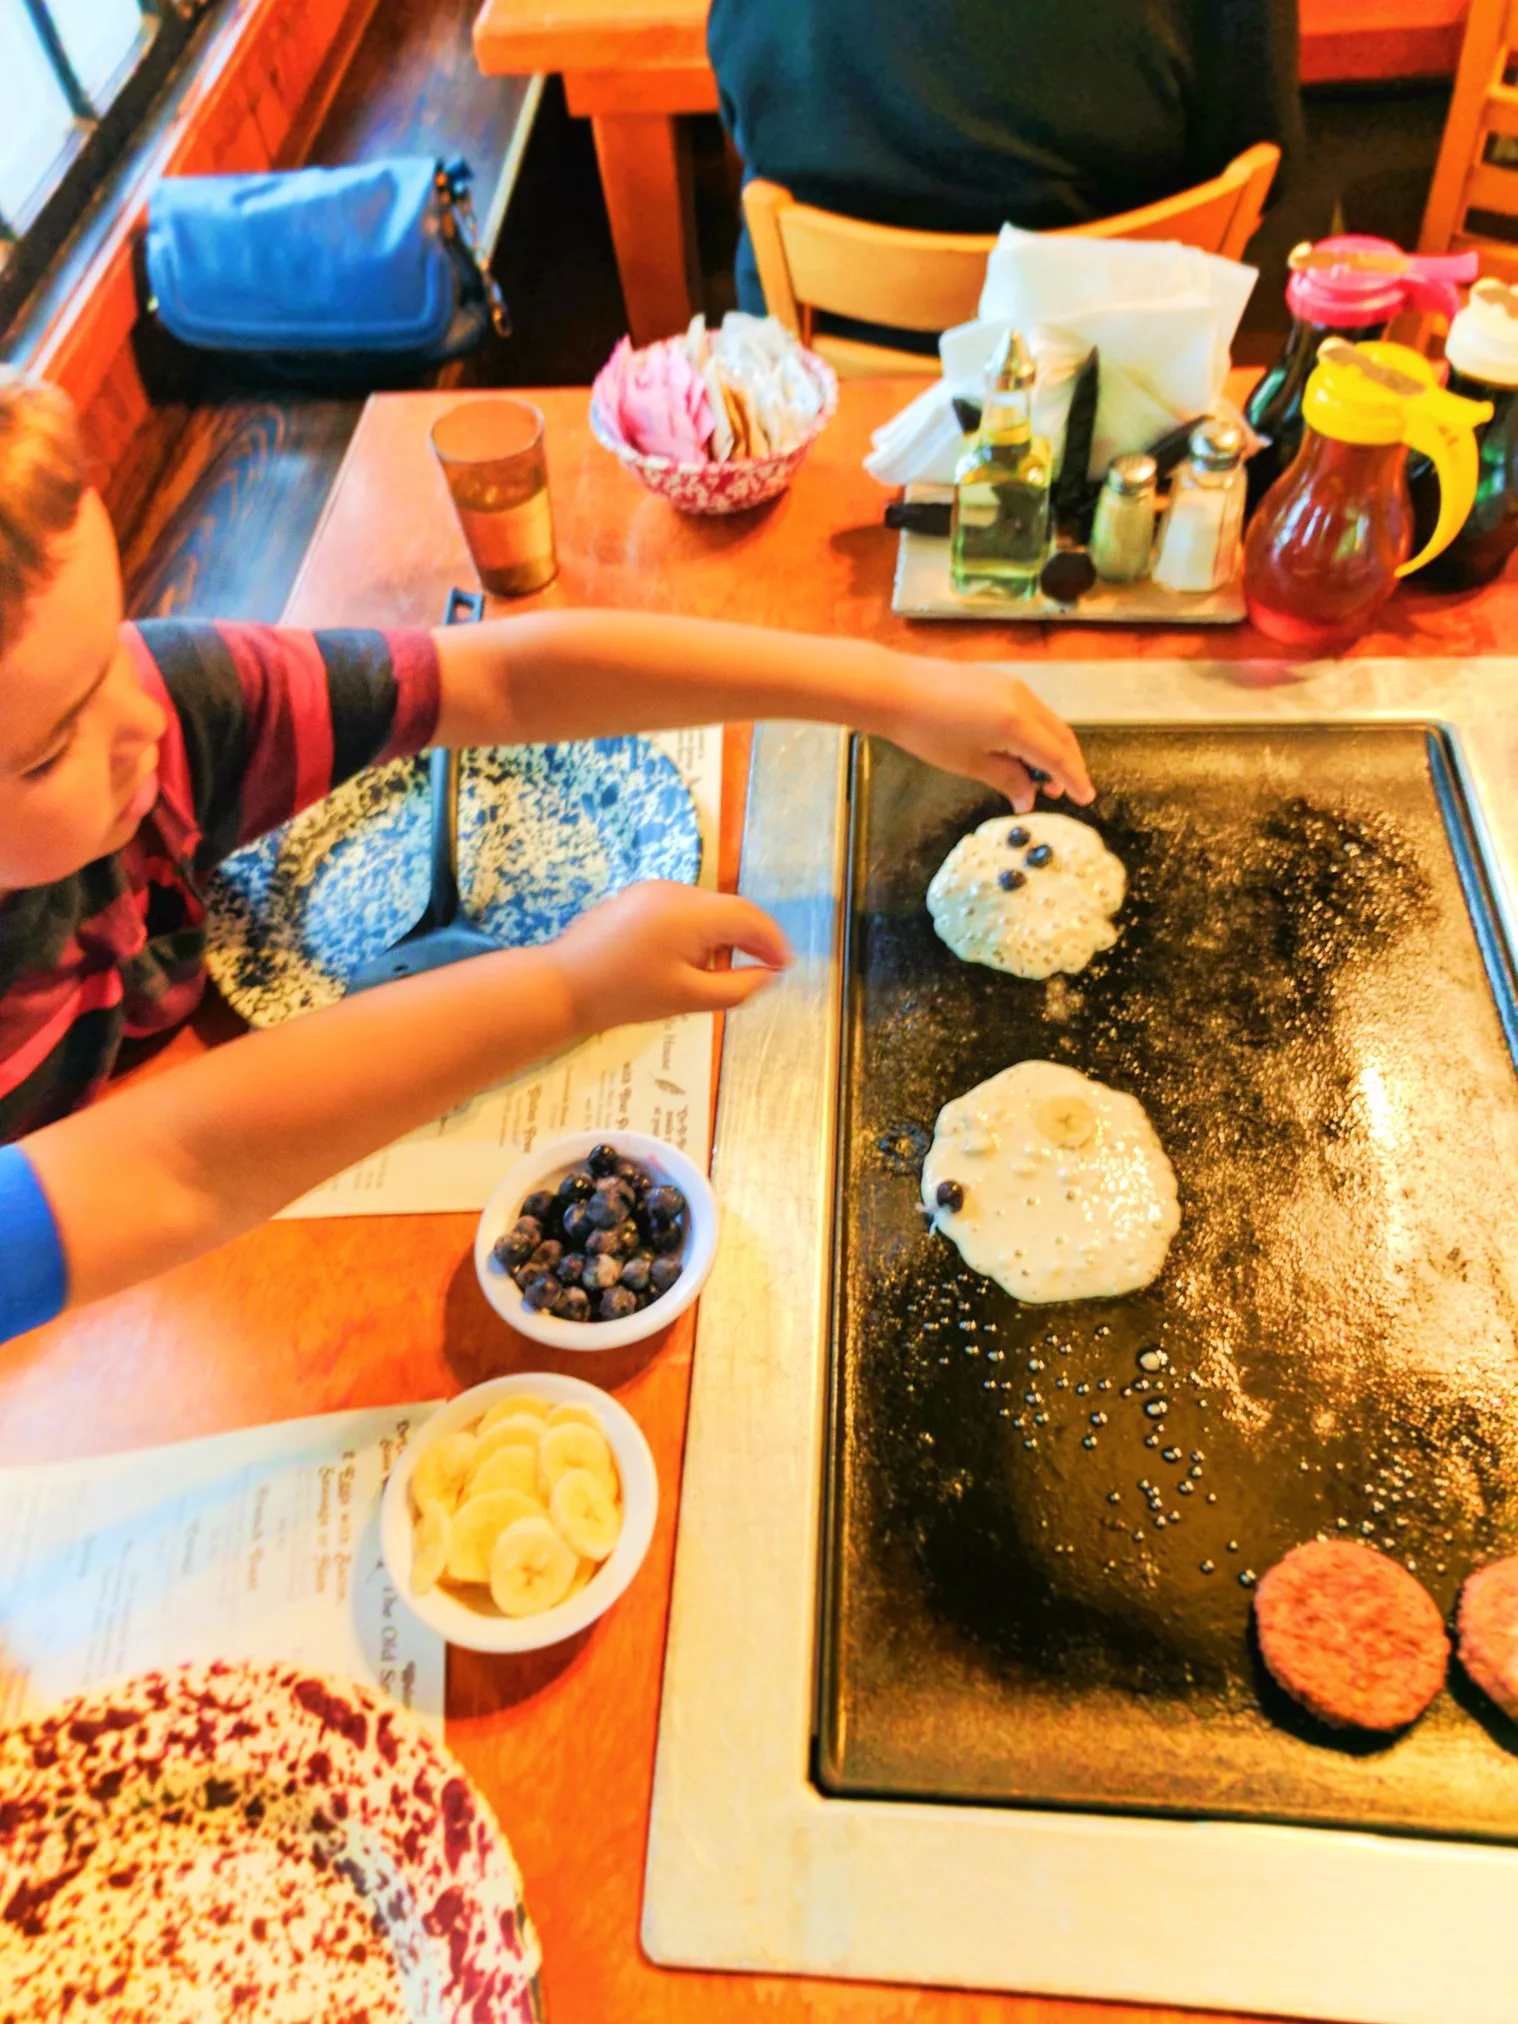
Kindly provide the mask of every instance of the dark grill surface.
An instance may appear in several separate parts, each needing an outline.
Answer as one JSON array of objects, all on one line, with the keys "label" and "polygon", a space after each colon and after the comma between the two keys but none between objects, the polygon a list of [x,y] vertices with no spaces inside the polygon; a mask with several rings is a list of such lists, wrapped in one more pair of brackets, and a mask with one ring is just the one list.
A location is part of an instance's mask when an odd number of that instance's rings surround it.
[{"label": "dark grill surface", "polygon": [[[1442,737],[1418,726],[1098,730],[1084,740],[1102,795],[1093,819],[1130,874],[1119,942],[1078,977],[1031,984],[955,960],[932,932],[923,892],[954,839],[1003,804],[880,743],[856,749],[818,1760],[829,1791],[1226,1815],[1518,1839],[1518,1735],[1459,1676],[1417,1728],[1388,1744],[1316,1729],[1264,1677],[1249,1629],[1252,1581],[1294,1543],[1319,1535],[1367,1540],[1413,1567],[1446,1611],[1471,1567],[1518,1546],[1518,1084],[1507,1042],[1514,1006]],[[1159,1281],[1122,1300],[1024,1307],[966,1269],[917,1212],[918,1167],[941,1104],[1026,1057],[1064,1062],[1141,1099],[1177,1170],[1184,1221]]]}]

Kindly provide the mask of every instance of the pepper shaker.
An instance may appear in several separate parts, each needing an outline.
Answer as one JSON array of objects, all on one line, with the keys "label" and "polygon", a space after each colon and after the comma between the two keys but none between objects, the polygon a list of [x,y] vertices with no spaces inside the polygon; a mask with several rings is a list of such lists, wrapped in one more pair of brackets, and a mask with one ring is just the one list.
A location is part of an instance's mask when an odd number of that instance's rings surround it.
[{"label": "pepper shaker", "polygon": [[1117,457],[1108,470],[1098,500],[1089,551],[1098,576],[1109,582],[1128,583],[1144,577],[1149,571],[1155,531],[1157,464],[1151,455],[1136,453]]}]

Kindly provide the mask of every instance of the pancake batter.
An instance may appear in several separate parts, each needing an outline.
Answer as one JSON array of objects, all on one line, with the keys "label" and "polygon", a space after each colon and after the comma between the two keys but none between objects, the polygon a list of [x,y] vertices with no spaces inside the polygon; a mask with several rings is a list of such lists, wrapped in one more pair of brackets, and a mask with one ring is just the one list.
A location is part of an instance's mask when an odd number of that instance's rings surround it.
[{"label": "pancake batter", "polygon": [[927,905],[939,936],[961,960],[981,963],[1023,978],[1044,980],[1057,972],[1075,974],[1118,938],[1113,918],[1123,903],[1126,887],[1125,869],[1090,826],[1057,814],[1036,812],[1020,817],[997,816],[956,843],[928,886]]},{"label": "pancake batter", "polygon": [[1058,1064],[1030,1059],[1005,1070],[943,1106],[923,1169],[922,1197],[938,1230],[953,1241],[972,1270],[993,1279],[1015,1298],[1030,1303],[1114,1297],[1148,1286],[1159,1274],[1180,1221],[1175,1175],[1139,1101]]}]

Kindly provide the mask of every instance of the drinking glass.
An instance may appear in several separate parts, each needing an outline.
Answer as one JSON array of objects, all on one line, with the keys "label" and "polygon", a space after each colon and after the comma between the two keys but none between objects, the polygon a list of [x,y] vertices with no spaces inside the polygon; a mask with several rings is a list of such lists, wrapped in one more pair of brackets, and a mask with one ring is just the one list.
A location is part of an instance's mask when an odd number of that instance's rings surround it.
[{"label": "drinking glass", "polygon": [[503,395],[469,401],[449,409],[433,426],[430,437],[483,587],[493,596],[522,596],[541,588],[555,577],[557,568],[544,445],[544,419],[539,409],[527,402]]}]

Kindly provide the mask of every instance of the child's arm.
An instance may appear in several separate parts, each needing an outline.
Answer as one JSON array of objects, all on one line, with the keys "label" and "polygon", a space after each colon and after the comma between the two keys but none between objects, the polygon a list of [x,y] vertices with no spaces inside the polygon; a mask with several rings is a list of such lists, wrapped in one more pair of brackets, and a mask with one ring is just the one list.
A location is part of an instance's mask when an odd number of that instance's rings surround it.
[{"label": "child's arm", "polygon": [[787,718],[834,722],[881,734],[934,764],[984,780],[1026,812],[1035,792],[1025,765],[1047,772],[1054,788],[1085,804],[1094,792],[1070,728],[1004,667],[905,656],[863,641],[803,635],[678,616],[587,610],[545,611],[436,632],[443,687],[437,742],[456,746],[579,738],[748,718]]},{"label": "child's arm", "polygon": [[[336,1172],[530,1063],[609,1026],[741,1004],[790,960],[780,929],[746,900],[671,885],[646,883],[593,909],[548,947],[485,956],[346,1000],[337,1006],[221,1046],[197,1061],[129,1086],[98,1105],[39,1131],[21,1143],[52,1209],[66,1264],[69,1307],[100,1298],[230,1240]],[[712,971],[712,960],[738,947],[767,967]]]}]

